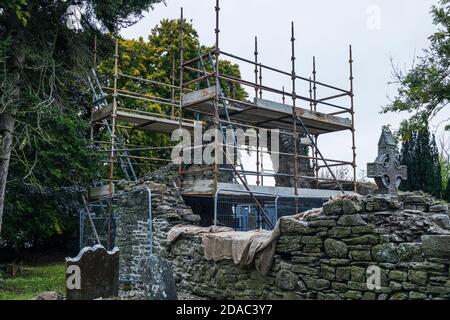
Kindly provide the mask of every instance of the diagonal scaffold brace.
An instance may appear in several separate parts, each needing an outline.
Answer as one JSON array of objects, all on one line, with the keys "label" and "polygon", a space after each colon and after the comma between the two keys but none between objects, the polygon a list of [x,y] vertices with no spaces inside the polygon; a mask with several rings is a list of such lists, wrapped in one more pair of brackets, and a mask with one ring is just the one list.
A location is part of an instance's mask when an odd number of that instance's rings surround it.
[{"label": "diagonal scaffold brace", "polygon": [[249,193],[256,206],[258,213],[268,225],[272,230],[274,227],[274,225],[270,219],[266,211],[262,206],[254,194],[251,190],[247,183],[240,173],[236,168],[233,163],[234,162],[231,162],[227,152],[224,151],[223,153],[231,165],[235,174],[241,182],[244,187]]},{"label": "diagonal scaffold brace", "polygon": [[320,157],[326,167],[337,184],[342,194],[346,194],[345,193],[341,184],[334,173],[329,166],[328,163],[317,146],[315,142],[314,137],[309,131],[303,121],[301,117],[297,116],[296,119],[299,121],[305,132],[312,144],[314,148]]}]

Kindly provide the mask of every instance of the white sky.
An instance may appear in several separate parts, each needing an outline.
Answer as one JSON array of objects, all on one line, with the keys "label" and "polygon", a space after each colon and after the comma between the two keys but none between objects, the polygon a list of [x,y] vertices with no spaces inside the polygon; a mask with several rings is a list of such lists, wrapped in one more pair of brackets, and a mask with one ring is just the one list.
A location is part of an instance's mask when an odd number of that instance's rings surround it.
[{"label": "white sky", "polygon": [[[377,153],[377,143],[382,125],[391,124],[393,129],[397,129],[401,119],[408,115],[393,114],[383,115],[379,114],[381,107],[389,102],[387,97],[395,95],[395,86],[387,84],[391,79],[391,55],[400,67],[408,68],[412,63],[415,56],[421,54],[421,50],[428,47],[429,43],[427,37],[435,31],[429,10],[438,0],[339,0],[316,0],[312,1],[300,0],[221,0],[220,49],[253,60],[254,35],[258,35],[260,58],[262,63],[290,71],[290,23],[294,20],[296,33],[297,74],[310,77],[312,56],[317,58],[318,80],[344,88],[349,88],[348,77],[348,45],[352,43],[354,58],[354,74],[358,170],[365,170],[366,163],[374,160]],[[162,18],[179,19],[180,7],[184,7],[185,18],[191,20],[199,34],[202,44],[213,45],[215,17],[214,10],[215,0],[167,0],[167,6],[160,4],[137,24],[122,31],[122,35],[127,38],[147,37],[151,28],[155,27]],[[351,160],[351,142],[349,133],[325,135],[319,139],[319,147],[327,158]],[[265,85],[290,88],[290,81],[267,73],[263,81]],[[252,67],[241,67],[243,79],[253,80],[254,76]],[[305,96],[310,95],[305,87],[303,92],[296,92]],[[376,13],[377,9],[380,13],[377,25]],[[270,94],[263,97],[270,99]]]}]

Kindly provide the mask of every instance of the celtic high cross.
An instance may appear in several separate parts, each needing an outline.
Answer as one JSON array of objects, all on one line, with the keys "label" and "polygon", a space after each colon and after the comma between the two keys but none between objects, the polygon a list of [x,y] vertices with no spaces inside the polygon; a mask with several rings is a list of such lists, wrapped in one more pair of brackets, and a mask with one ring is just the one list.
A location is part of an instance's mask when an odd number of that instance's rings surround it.
[{"label": "celtic high cross", "polygon": [[400,165],[399,154],[397,144],[390,129],[386,126],[384,126],[378,144],[378,155],[374,163],[367,163],[367,177],[374,178],[376,183],[379,188],[379,193],[388,194],[392,197],[397,197],[398,193],[398,188],[402,180],[407,180],[407,166]]}]

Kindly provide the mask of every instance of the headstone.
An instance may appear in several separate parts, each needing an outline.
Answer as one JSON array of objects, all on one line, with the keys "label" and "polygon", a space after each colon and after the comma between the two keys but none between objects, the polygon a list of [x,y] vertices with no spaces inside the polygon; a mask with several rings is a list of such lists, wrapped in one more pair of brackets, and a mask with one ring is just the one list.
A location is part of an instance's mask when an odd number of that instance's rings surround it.
[{"label": "headstone", "polygon": [[98,298],[108,298],[118,296],[119,280],[119,249],[115,248],[111,251],[107,251],[102,245],[97,245],[93,247],[86,247],[81,250],[77,257],[73,258],[66,258],[66,296],[67,300],[90,300]]},{"label": "headstone", "polygon": [[174,278],[174,274],[171,263],[167,260],[159,256],[154,255],[150,255],[149,258],[144,260],[141,266],[143,287],[147,300],[177,300],[177,291]]},{"label": "headstone", "polygon": [[374,178],[380,193],[388,194],[395,199],[398,195],[398,188],[402,180],[407,180],[407,166],[400,165],[399,154],[397,144],[390,129],[386,126],[383,126],[382,132],[378,144],[378,155],[374,163],[367,163],[367,176],[370,178]]}]

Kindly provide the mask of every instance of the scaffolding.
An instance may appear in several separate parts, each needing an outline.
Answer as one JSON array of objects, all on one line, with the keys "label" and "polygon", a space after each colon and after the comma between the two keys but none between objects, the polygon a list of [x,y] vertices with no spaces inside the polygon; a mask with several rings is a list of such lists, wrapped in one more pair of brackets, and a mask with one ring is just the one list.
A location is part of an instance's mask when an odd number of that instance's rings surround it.
[{"label": "scaffolding", "polygon": [[[280,129],[284,134],[291,135],[294,141],[292,153],[283,153],[287,156],[291,156],[294,163],[294,170],[293,174],[295,194],[298,195],[299,179],[307,179],[317,181],[332,180],[343,191],[342,185],[331,168],[339,166],[351,166],[353,171],[353,191],[356,191],[356,167],[355,122],[353,83],[353,62],[351,45],[349,49],[349,75],[350,89],[342,89],[316,80],[316,61],[313,57],[313,65],[312,78],[303,77],[296,74],[296,67],[294,23],[291,24],[291,56],[292,68],[290,72],[284,71],[261,63],[258,59],[258,40],[255,36],[254,60],[244,58],[220,49],[219,0],[216,0],[216,11],[215,44],[212,50],[203,54],[196,58],[181,63],[181,80],[185,71],[195,72],[201,75],[196,79],[180,84],[182,96],[180,115],[186,110],[214,117],[214,123],[218,130],[224,125],[252,128],[258,130]],[[318,145],[320,135],[347,130],[351,132],[352,138],[352,161],[345,161],[325,158]],[[236,60],[243,64],[253,65],[254,70],[254,81],[246,80],[220,73],[219,62],[222,56]],[[254,101],[242,101],[226,95],[221,88],[221,83],[228,83],[232,87],[241,86],[254,89]],[[274,72],[291,80],[292,92],[286,92],[284,88],[274,88],[263,84],[263,74],[266,71]],[[237,170],[244,175],[256,175],[257,185],[262,185],[264,176],[276,176],[277,173],[269,174],[265,172],[261,162],[262,154],[271,152],[258,147],[256,151],[257,168],[254,172]],[[299,163],[303,159],[313,162],[314,176],[303,175],[298,171]],[[302,141],[307,141],[306,145],[312,149],[312,156],[299,154],[298,146],[302,136],[307,137]],[[207,72],[203,69],[196,68],[194,64],[202,63],[205,58],[213,59],[212,64],[214,68],[212,72]],[[296,92],[298,82],[306,82],[309,86],[309,96],[302,96]],[[215,186],[216,191],[218,183],[220,170],[230,170],[226,168],[219,168],[217,162],[213,167]],[[282,103],[263,99],[265,92],[281,96]],[[201,89],[193,92],[183,93],[186,88],[195,83],[202,83]],[[318,98],[318,89],[322,87],[331,91],[330,95]],[[324,179],[319,176],[320,169],[326,169],[333,179]],[[343,106],[334,101],[345,97],[349,99],[349,107]],[[317,111],[321,105],[335,109],[331,112],[326,113]],[[309,103],[309,109],[297,107],[299,101]],[[285,102],[290,99],[290,105]],[[350,118],[343,118],[346,114]]]},{"label": "scaffolding", "polygon": [[[135,151],[170,149],[172,146],[161,147],[128,145],[118,134],[118,128],[159,133],[170,133],[177,129],[194,130],[199,119],[209,118],[217,132],[223,132],[227,128],[242,128],[253,129],[256,133],[256,170],[246,170],[239,156],[225,165],[219,164],[219,153],[223,152],[225,157],[230,157],[224,149],[232,148],[236,155],[249,148],[237,144],[233,136],[232,146],[221,143],[215,138],[215,162],[211,165],[188,167],[180,163],[178,170],[181,182],[186,175],[209,172],[213,178],[207,181],[192,183],[183,189],[185,196],[215,196],[218,190],[223,189],[220,173],[229,172],[237,189],[245,190],[255,204],[257,210],[266,224],[273,226],[265,210],[259,203],[256,189],[248,183],[248,176],[256,176],[256,187],[264,187],[264,178],[269,177],[284,177],[292,179],[292,197],[299,197],[301,189],[300,181],[310,181],[316,189],[321,182],[330,182],[336,185],[340,192],[345,193],[343,183],[349,182],[339,180],[332,168],[345,166],[353,168],[352,190],[356,193],[356,158],[352,47],[349,45],[349,89],[340,88],[317,80],[316,59],[313,57],[311,77],[303,77],[296,73],[295,34],[294,22],[291,23],[291,71],[285,71],[262,63],[259,59],[258,38],[254,38],[254,57],[250,60],[220,49],[220,2],[216,0],[215,13],[215,45],[204,53],[199,49],[198,56],[192,59],[185,59],[184,37],[185,25],[184,14],[181,8],[179,84],[175,84],[176,67],[174,63],[171,72],[171,83],[165,83],[124,74],[119,72],[119,43],[115,42],[114,64],[112,85],[101,85],[94,71],[91,81],[92,90],[95,94],[90,127],[101,126],[108,128],[111,141],[94,141],[93,128],[91,134],[92,143],[100,144],[102,153],[108,153],[109,173],[108,177],[109,195],[113,195],[116,178],[114,174],[115,164],[119,163],[128,180],[138,179],[132,167],[142,160],[170,163],[172,159],[164,159],[131,155]],[[293,172],[270,172],[264,165],[264,156],[273,152],[260,146],[261,132],[276,129],[292,139],[292,151],[277,154],[292,158]],[[319,139],[321,135],[350,130],[351,138],[352,161],[348,161],[326,158],[319,147]],[[171,98],[120,89],[117,82],[121,78],[164,88],[171,92]],[[254,70],[254,79],[249,80],[220,72],[219,63],[222,57],[234,60],[241,64],[250,65]],[[162,105],[171,108],[170,115],[126,108],[118,101],[123,98],[139,100]],[[263,76],[268,71],[285,78],[291,87],[291,92],[286,91],[284,84],[277,88],[263,84]],[[235,90],[238,86],[254,92],[253,100],[235,98]],[[299,168],[302,161],[312,165],[311,172],[300,172]],[[300,95],[300,85],[306,85],[308,94]],[[322,169],[328,171],[330,178],[319,177]],[[300,152],[299,147],[311,150],[311,156]],[[319,89],[327,90],[327,95],[319,97]],[[269,100],[263,97],[268,93],[278,98]],[[224,85],[234,89],[227,94]],[[196,118],[184,114],[196,114]],[[342,99],[348,99],[344,106]],[[300,104],[307,104],[305,109]]]}]

